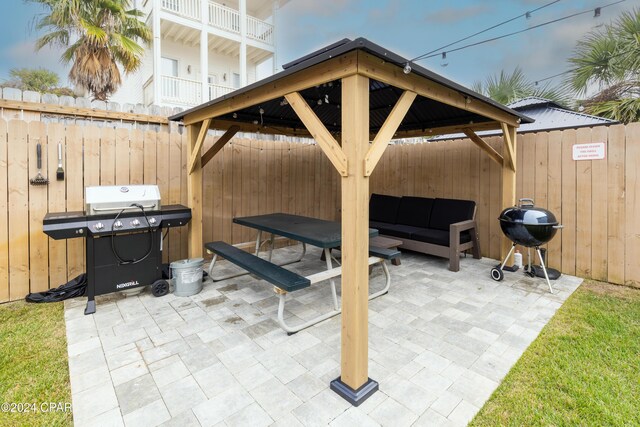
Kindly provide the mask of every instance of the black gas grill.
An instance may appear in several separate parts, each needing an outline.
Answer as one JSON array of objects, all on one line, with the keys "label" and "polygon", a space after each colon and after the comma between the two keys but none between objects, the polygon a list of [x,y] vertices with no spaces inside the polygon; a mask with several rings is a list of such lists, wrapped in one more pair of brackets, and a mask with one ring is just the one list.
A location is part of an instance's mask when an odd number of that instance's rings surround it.
[{"label": "black gas grill", "polygon": [[161,206],[158,186],[140,185],[138,186],[106,186],[86,188],[86,212],[74,212],[49,213],[44,217],[43,226],[44,232],[53,239],[86,238],[87,295],[88,299],[85,314],[95,313],[95,296],[152,284],[152,291],[155,296],[165,295],[169,290],[169,284],[162,279],[162,229],[186,225],[191,220],[191,209],[181,205]]}]

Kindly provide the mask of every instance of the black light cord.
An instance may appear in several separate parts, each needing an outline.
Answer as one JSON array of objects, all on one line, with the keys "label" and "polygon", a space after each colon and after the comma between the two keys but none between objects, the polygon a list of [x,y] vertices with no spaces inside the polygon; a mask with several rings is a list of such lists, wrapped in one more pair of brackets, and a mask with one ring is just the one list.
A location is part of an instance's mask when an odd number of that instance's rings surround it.
[{"label": "black light cord", "polygon": [[116,216],[113,221],[111,227],[111,243],[112,251],[120,266],[121,265],[131,265],[139,263],[143,261],[148,258],[151,253],[153,249],[154,238],[151,225],[148,219],[145,211],[143,206],[136,203],[129,205],[132,207],[136,207],[140,209],[147,223],[147,228],[149,236],[149,249],[143,257],[139,259],[125,260],[119,256],[115,247],[115,238],[114,226],[120,216],[126,209],[122,209]]},{"label": "black light cord", "polygon": [[561,0],[555,0],[551,2],[537,8],[529,11],[484,29],[458,40],[445,45],[421,55],[414,58],[408,62],[414,62],[421,59],[426,57],[429,55],[442,50],[456,44],[469,39],[475,36],[486,32],[511,22],[517,19],[524,17],[530,17],[532,13],[533,13],[559,2]]},{"label": "black light cord", "polygon": [[[590,9],[575,13],[539,24],[520,30],[483,40],[446,51],[430,54],[424,54],[409,62],[414,62],[439,56],[443,53],[450,53],[476,46],[508,37],[529,31],[548,25],[588,13],[592,13],[595,9]],[[620,0],[601,6],[596,9],[602,9],[627,1],[625,0]]]}]

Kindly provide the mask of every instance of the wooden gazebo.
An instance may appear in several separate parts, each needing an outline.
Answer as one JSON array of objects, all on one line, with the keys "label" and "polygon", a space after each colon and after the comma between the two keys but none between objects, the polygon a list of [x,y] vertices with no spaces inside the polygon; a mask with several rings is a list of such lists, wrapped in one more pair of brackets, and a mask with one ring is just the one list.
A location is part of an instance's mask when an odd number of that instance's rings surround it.
[{"label": "wooden gazebo", "polygon": [[[532,122],[528,118],[417,65],[365,39],[346,39],[285,65],[283,72],[171,117],[187,126],[190,155],[188,163],[188,198],[193,217],[189,225],[189,257],[203,256],[202,214],[202,169],[238,131],[313,137],[341,176],[342,206],[342,309],[341,376],[332,382],[331,388],[356,406],[378,389],[377,383],[368,377],[368,220],[369,178],[392,138],[427,136],[458,132],[465,134],[502,167],[502,206],[510,206],[515,203],[516,153],[516,129],[521,122]],[[504,135],[502,155],[477,135],[476,130],[501,129]],[[202,153],[203,142],[209,128],[226,131],[206,152]],[[505,255],[510,243],[504,239],[501,254]]]}]

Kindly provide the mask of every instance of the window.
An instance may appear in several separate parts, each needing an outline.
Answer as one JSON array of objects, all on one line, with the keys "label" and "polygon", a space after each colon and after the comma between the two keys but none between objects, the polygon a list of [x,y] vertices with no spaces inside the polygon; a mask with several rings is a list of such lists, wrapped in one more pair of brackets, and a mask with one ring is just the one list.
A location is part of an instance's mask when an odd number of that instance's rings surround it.
[{"label": "window", "polygon": [[161,71],[162,75],[177,77],[178,75],[178,60],[162,57],[161,62]]}]

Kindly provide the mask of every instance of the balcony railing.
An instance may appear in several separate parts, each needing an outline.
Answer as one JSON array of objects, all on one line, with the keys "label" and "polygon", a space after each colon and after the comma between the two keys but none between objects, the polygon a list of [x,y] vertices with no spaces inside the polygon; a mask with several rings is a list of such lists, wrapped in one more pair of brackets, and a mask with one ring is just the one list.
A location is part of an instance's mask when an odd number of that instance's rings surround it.
[{"label": "balcony railing", "polygon": [[215,99],[231,92],[235,90],[234,88],[226,86],[214,84],[209,84],[209,98],[210,100]]},{"label": "balcony railing", "polygon": [[270,45],[273,45],[273,25],[261,20],[255,18],[247,15],[247,37],[263,42]]},{"label": "balcony railing", "polygon": [[162,0],[162,8],[167,11],[183,17],[196,20],[200,20],[201,16],[201,4],[200,0]]},{"label": "balcony railing", "polygon": [[[208,6],[208,24],[216,28],[236,34],[240,34],[240,16],[239,11],[216,2],[209,1]],[[162,0],[162,10],[193,20],[200,21],[201,17],[201,0]],[[274,32],[273,25],[251,16],[247,16],[247,37],[270,45],[274,45]]]},{"label": "balcony railing", "polygon": [[171,76],[162,76],[161,85],[162,101],[168,103],[190,105],[196,105],[200,104],[202,100],[201,93],[202,85],[200,82]]},{"label": "balcony railing", "polygon": [[239,34],[240,32],[240,17],[239,12],[233,9],[215,2],[209,2],[209,25],[234,33]]}]

